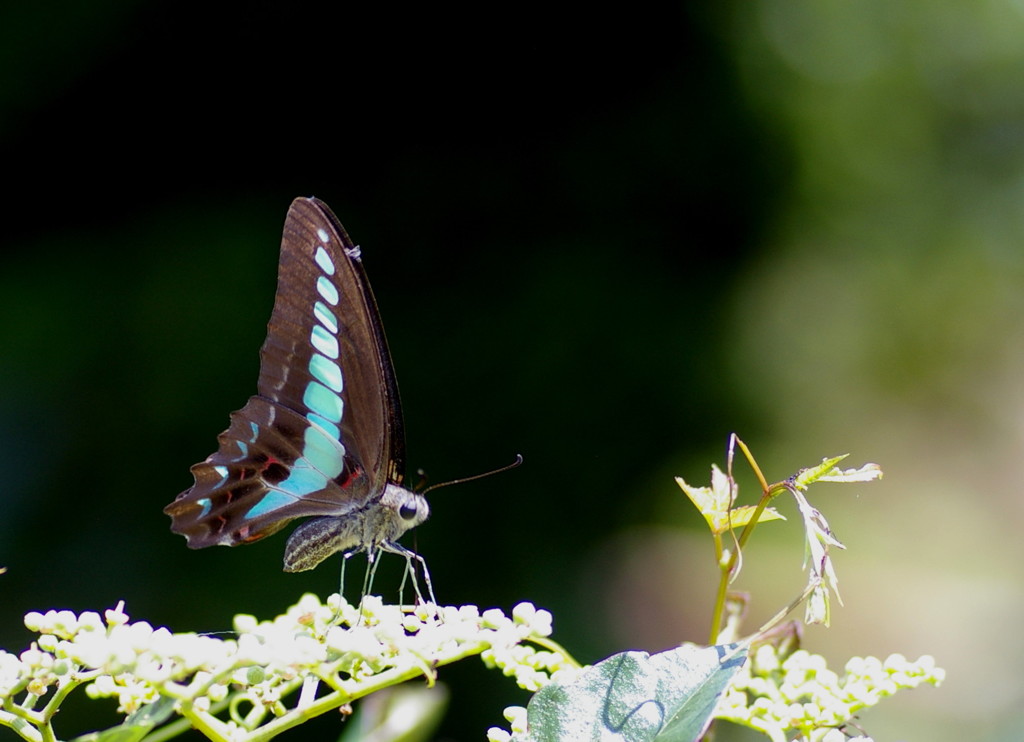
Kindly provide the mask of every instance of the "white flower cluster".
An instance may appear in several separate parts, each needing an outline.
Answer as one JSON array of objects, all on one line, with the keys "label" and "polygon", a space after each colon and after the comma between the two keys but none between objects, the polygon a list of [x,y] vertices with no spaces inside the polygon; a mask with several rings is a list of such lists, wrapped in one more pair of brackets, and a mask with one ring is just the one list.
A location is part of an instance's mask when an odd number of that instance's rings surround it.
[{"label": "white flower cluster", "polygon": [[[542,650],[533,645],[505,641],[495,643],[482,653],[482,659],[488,667],[497,667],[507,676],[514,678],[518,686],[533,693],[548,684],[557,673],[560,678],[569,672],[575,672],[576,664],[560,651]],[[520,603],[513,611],[513,618],[517,626],[528,626],[532,628],[535,636],[545,637],[550,635],[552,618],[549,612],[542,610],[538,611],[529,603]]]},{"label": "white flower cluster", "polygon": [[851,659],[846,665],[846,674],[842,677],[828,669],[824,657],[799,649],[783,659],[772,645],[762,645],[754,651],[743,669],[733,680],[719,704],[715,717],[732,721],[765,733],[775,742],[788,740],[787,731],[798,730],[806,742],[825,742],[832,738],[847,739],[838,729],[849,722],[856,712],[876,704],[883,698],[903,689],[915,688],[922,683],[940,684],[945,676],[944,670],[935,666],[934,659],[926,655],[913,663],[897,653],[882,661],[873,657]]},{"label": "white flower cluster", "polygon": [[516,739],[524,739],[528,729],[528,712],[525,707],[517,706],[510,706],[505,709],[503,715],[510,724],[511,732],[497,727],[490,728],[487,733],[487,742],[511,742]]},{"label": "white flower cluster", "polygon": [[[238,615],[230,638],[189,633],[177,634],[144,622],[130,623],[122,604],[104,614],[57,611],[27,614],[26,626],[41,636],[19,656],[0,650],[0,723],[22,731],[26,740],[50,731],[49,724],[63,698],[75,687],[84,683],[90,697],[117,697],[121,714],[130,714],[163,698],[211,739],[242,739],[269,718],[282,730],[297,723],[296,715],[312,716],[336,708],[373,691],[421,675],[432,682],[436,667],[487,650],[506,663],[514,662],[515,648],[523,640],[545,638],[551,631],[551,614],[524,603],[516,607],[511,619],[497,609],[481,612],[474,606],[421,605],[413,609],[384,605],[376,596],[367,596],[357,608],[335,595],[325,603],[309,593],[274,621],[258,621],[252,616]],[[297,702],[290,708],[281,700],[301,687]],[[223,711],[231,717],[226,721],[215,716]]]}]

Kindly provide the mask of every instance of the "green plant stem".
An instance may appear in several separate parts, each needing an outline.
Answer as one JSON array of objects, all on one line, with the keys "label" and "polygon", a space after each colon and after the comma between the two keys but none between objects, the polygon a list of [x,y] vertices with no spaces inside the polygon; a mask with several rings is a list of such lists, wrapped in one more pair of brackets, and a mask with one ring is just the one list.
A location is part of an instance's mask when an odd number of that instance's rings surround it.
[{"label": "green plant stem", "polygon": [[709,643],[716,643],[722,627],[729,586],[742,556],[742,551],[752,534],[768,504],[780,493],[788,490],[790,486],[785,482],[769,485],[767,480],[746,444],[734,433],[730,439],[727,472],[731,487],[735,487],[732,467],[733,463],[734,445],[739,447],[761,486],[762,495],[753,513],[738,537],[734,537],[735,543],[727,563],[722,564],[724,546],[720,536],[715,536],[716,559],[720,566],[720,577],[713,612]]},{"label": "green plant stem", "polygon": [[[713,611],[708,645],[716,644],[721,629],[724,616],[724,611],[731,571],[736,560],[737,550],[734,550],[727,565],[722,565],[720,569],[720,576]],[[721,566],[722,562],[723,546],[720,534],[714,534],[717,561]]]}]

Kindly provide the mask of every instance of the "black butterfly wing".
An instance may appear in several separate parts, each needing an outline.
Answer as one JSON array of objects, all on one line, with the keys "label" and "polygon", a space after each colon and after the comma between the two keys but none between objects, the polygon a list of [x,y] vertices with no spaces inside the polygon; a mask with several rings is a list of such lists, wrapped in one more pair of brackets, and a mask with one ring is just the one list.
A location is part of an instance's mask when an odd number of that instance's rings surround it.
[{"label": "black butterfly wing", "polygon": [[[365,468],[360,474],[369,478],[369,491],[379,495],[388,479],[396,480],[404,469],[404,435],[398,390],[388,347],[372,290],[363,269],[360,253],[328,206],[315,198],[298,198],[292,203],[285,223],[276,302],[261,355],[261,371],[258,383],[258,394],[292,410],[302,410],[315,422],[340,424],[340,440]],[[334,411],[333,384],[340,384],[342,408],[336,417],[327,414]]]},{"label": "black butterfly wing", "polygon": [[164,509],[172,518],[172,531],[185,535],[193,549],[218,544],[230,545],[257,540],[276,531],[295,517],[345,514],[379,498],[388,481],[401,482],[404,460],[404,441],[398,392],[388,348],[373,295],[363,270],[359,251],[328,207],[312,197],[294,200],[287,215],[282,242],[276,299],[261,357],[258,392],[242,409],[232,413],[230,427],[219,436],[219,450],[191,469],[196,483]]}]

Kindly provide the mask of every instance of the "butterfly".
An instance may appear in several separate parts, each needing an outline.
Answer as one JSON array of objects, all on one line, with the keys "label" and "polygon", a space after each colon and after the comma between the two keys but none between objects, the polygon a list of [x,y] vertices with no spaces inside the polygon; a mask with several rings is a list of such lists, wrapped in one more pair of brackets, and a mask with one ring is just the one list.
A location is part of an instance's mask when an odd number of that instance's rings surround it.
[{"label": "butterfly", "polygon": [[244,407],[230,414],[230,426],[218,436],[219,450],[190,468],[195,483],[163,509],[172,519],[171,531],[185,536],[190,548],[249,543],[273,534],[294,518],[311,517],[292,532],[285,546],[284,571],[295,572],[311,569],[332,554],[367,552],[372,563],[380,551],[397,553],[426,565],[420,556],[396,543],[401,534],[426,520],[430,510],[423,496],[402,486],[404,471],[404,433],[397,383],[377,307],[361,261],[361,253],[329,208],[316,198],[295,198],[287,212],[281,246],[276,298],[262,350],[257,392]]}]

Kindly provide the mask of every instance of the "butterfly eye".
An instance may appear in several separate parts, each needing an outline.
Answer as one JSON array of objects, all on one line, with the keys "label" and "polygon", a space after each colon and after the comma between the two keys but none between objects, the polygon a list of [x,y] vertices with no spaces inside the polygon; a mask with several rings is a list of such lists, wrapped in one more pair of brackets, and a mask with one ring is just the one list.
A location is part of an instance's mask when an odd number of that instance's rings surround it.
[{"label": "butterfly eye", "polygon": [[417,512],[417,508],[415,504],[403,504],[399,509],[399,514],[401,518],[407,521],[413,520],[416,516]]}]

